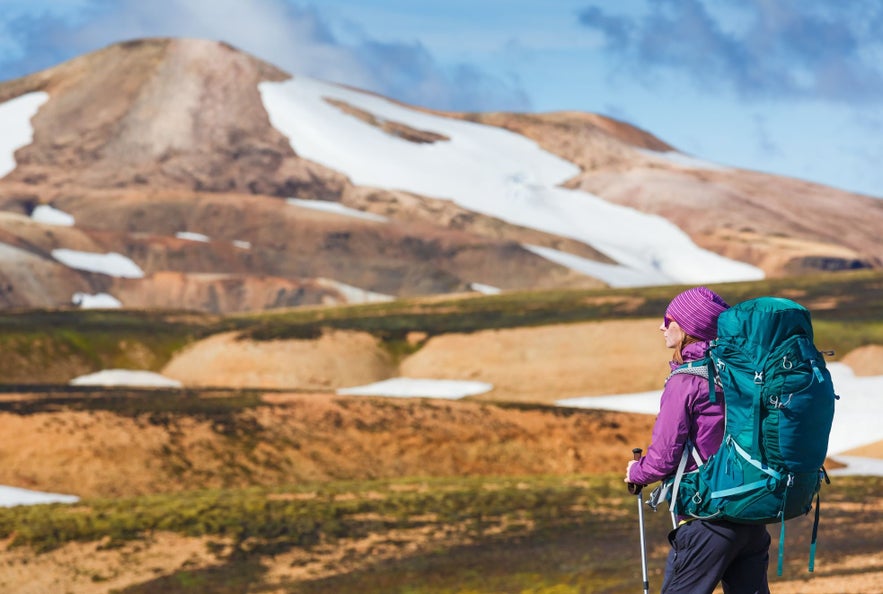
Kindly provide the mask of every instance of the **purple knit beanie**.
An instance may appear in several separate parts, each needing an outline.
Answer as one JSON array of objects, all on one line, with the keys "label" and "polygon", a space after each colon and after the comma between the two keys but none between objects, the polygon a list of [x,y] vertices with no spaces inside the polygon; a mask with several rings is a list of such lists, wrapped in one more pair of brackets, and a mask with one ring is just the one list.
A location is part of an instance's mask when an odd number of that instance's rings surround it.
[{"label": "purple knit beanie", "polygon": [[717,335],[717,325],[718,315],[730,307],[718,294],[703,286],[699,286],[682,292],[673,299],[666,309],[666,315],[678,323],[681,328],[688,334],[704,341],[713,340]]}]

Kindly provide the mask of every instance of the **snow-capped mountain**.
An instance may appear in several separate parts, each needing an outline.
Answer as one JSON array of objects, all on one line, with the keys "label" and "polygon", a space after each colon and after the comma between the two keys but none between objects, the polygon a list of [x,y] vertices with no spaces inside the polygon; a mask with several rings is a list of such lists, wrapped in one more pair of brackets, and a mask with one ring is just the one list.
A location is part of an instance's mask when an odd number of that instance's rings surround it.
[{"label": "snow-capped mountain", "polygon": [[594,114],[456,114],[431,112],[353,89],[290,75],[224,44],[199,40],[154,39],[119,44],[0,86],[0,256],[0,306],[169,307],[218,311],[238,311],[312,303],[374,301],[403,296],[468,291],[714,282],[883,265],[883,202],[806,182],[718,166],[680,153],[647,132]]}]

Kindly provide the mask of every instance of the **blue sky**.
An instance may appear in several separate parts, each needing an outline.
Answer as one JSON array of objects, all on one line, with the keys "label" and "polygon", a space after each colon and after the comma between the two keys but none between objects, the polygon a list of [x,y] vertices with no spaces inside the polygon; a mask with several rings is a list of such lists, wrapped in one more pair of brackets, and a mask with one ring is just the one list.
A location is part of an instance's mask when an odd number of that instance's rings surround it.
[{"label": "blue sky", "polygon": [[718,163],[795,176],[883,198],[883,35],[883,3],[875,0],[447,0],[443,2],[399,0],[0,0],[0,80],[12,79],[121,40],[152,36],[182,36],[224,40],[288,71],[365,88],[408,103],[449,110],[484,111],[532,111],[578,110],[606,114],[642,127],[686,153]]}]

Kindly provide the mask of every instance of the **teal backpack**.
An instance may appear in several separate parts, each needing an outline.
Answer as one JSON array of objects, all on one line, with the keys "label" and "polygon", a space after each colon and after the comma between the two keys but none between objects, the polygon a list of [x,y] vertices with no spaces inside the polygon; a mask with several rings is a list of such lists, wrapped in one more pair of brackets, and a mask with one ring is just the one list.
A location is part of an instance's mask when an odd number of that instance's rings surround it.
[{"label": "teal backpack", "polygon": [[[722,388],[725,406],[725,432],[719,450],[702,463],[691,443],[686,447],[677,474],[666,482],[672,515],[706,519],[722,519],[744,523],[781,523],[777,573],[782,574],[785,521],[811,511],[815,497],[815,514],[808,570],[813,571],[819,513],[819,492],[822,478],[829,482],[823,467],[837,398],[821,352],[814,346],[810,312],[788,298],[762,297],[737,304],[719,315],[717,339],[711,342],[706,359],[682,366],[673,372],[708,376],[710,398],[716,399],[715,384]],[[684,473],[689,451],[701,464],[696,471]]]}]

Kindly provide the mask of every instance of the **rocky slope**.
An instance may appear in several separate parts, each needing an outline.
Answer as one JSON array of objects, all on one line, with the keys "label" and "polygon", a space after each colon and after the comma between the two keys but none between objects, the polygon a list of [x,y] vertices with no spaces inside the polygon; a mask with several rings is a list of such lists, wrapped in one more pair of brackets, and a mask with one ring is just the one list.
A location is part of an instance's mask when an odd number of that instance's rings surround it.
[{"label": "rocky slope", "polygon": [[[49,96],[32,119],[33,141],[15,152],[16,167],[0,181],[0,307],[71,307],[75,293],[111,295],[127,307],[179,308],[226,312],[476,290],[602,286],[603,282],[527,251],[525,244],[552,248],[596,262],[613,263],[587,243],[511,224],[444,200],[388,189],[356,186],[344,174],[297,155],[288,139],[272,126],[258,90],[259,82],[285,80],[289,74],[220,42],[174,39],[151,39],[118,44],[0,86],[0,103],[38,91]],[[592,114],[554,113],[550,114],[443,114],[515,131],[578,166],[581,171],[565,185],[673,221],[701,247],[757,266],[772,276],[883,265],[883,247],[877,233],[883,226],[881,202],[804,182],[673,159],[666,142],[626,124]],[[132,261],[144,274],[133,278],[73,268],[58,259],[57,249],[120,255]],[[432,131],[412,129],[342,103],[330,102],[337,110],[416,146],[446,140]],[[34,216],[45,205],[73,217],[67,226],[52,225]],[[311,202],[287,203],[293,197],[356,210],[316,210]]]}]

